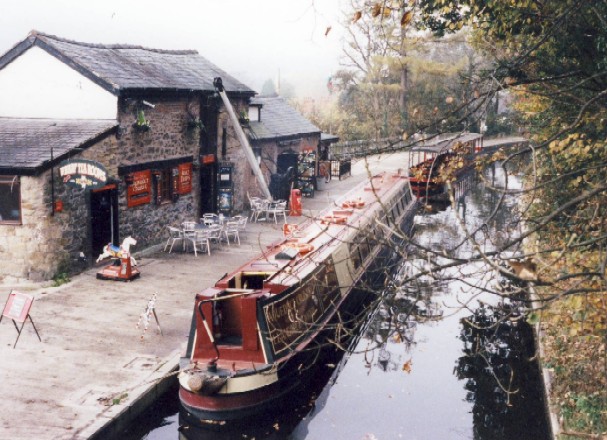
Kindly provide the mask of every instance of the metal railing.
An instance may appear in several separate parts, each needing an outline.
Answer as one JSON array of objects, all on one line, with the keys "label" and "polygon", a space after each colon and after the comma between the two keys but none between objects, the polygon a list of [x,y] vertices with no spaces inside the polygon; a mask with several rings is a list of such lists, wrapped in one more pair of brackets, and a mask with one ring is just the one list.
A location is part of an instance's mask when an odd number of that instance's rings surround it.
[{"label": "metal railing", "polygon": [[440,142],[440,141],[457,137],[458,133],[442,133],[438,134],[417,134],[408,139],[404,140],[401,138],[390,138],[366,140],[347,141],[331,144],[329,147],[329,158],[332,160],[352,159],[371,155],[382,154],[399,151],[407,150],[415,146]]},{"label": "metal railing", "polygon": [[351,159],[343,159],[339,160],[331,160],[331,178],[338,178],[340,181],[343,177],[351,175]]}]

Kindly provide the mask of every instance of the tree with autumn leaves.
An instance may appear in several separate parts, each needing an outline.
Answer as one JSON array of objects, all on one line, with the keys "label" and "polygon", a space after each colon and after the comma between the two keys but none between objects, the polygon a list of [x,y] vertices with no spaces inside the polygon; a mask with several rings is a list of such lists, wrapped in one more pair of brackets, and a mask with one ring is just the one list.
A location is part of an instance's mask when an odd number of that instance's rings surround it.
[{"label": "tree with autumn leaves", "polygon": [[[498,202],[507,194],[518,196],[520,216],[490,239],[498,248],[486,253],[475,238],[488,232],[484,230],[464,231],[476,253],[464,260],[443,250],[430,259],[435,276],[443,268],[479,261],[509,280],[509,287],[532,285],[537,298],[535,309],[527,302],[527,319],[542,326],[543,365],[554,371],[553,394],[561,419],[564,438],[604,438],[607,432],[607,221],[607,0],[352,0],[347,16],[348,40],[345,49],[346,67],[332,79],[340,94],[337,126],[347,129],[338,133],[342,138],[408,138],[416,132],[478,131],[488,119],[495,125],[498,103],[507,96],[519,119],[518,126],[532,142],[525,151],[500,151],[478,165],[479,169],[499,162],[506,170],[518,170],[523,177],[523,189],[485,182],[486,188]],[[447,47],[445,37],[462,45],[461,53],[447,49],[452,58],[427,56],[440,47]],[[500,290],[495,295],[512,296],[512,291]],[[509,269],[503,260],[515,254]],[[487,224],[495,220],[493,211],[488,213]],[[466,230],[465,220],[459,225]]]},{"label": "tree with autumn leaves", "polygon": [[444,35],[462,29],[471,29],[474,47],[492,62],[489,67],[476,72],[478,91],[467,104],[471,108],[477,101],[492,99],[498,93],[509,91],[514,97],[514,105],[520,113],[533,145],[529,151],[497,155],[492,159],[504,161],[506,168],[518,155],[527,154],[530,159],[524,171],[525,185],[520,193],[523,233],[506,239],[501,251],[506,251],[522,244],[527,261],[533,261],[533,281],[541,303],[540,309],[529,317],[541,320],[545,333],[542,343],[546,350],[544,364],[554,371],[554,397],[560,408],[563,432],[572,437],[604,436],[607,431],[607,357],[605,351],[607,336],[607,221],[607,2],[576,0],[417,0],[404,7],[419,11],[419,19],[436,35]]},{"label": "tree with autumn leaves", "polygon": [[448,38],[435,38],[429,33],[420,31],[419,11],[407,7],[408,1],[379,2],[372,0],[353,0],[349,11],[345,13],[343,24],[347,34],[343,52],[342,69],[332,76],[332,89],[340,94],[336,105],[325,118],[317,121],[321,126],[332,127],[333,132],[345,140],[392,138],[397,140],[415,133],[443,131],[455,131],[478,126],[478,114],[459,110],[448,112],[449,107],[454,107],[454,96],[461,96],[471,92],[471,83],[465,79],[466,73],[479,61],[464,36],[459,35]]},{"label": "tree with autumn leaves", "polygon": [[[553,391],[561,415],[563,432],[573,438],[605,435],[607,431],[607,221],[607,0],[352,0],[348,18],[349,39],[344,50],[347,67],[333,78],[340,92],[340,114],[357,138],[407,137],[416,132],[477,131],[486,118],[496,114],[497,103],[507,95],[520,118],[519,125],[532,142],[526,151],[500,151],[477,166],[482,167],[498,162],[506,169],[522,169],[523,189],[492,186],[492,181],[484,182],[497,201],[507,193],[519,196],[520,223],[500,232],[498,249],[485,254],[475,239],[479,231],[465,231],[478,252],[465,261],[442,251],[431,267],[452,266],[480,260],[516,285],[533,285],[540,307],[528,309],[528,320],[541,323],[544,330],[541,343],[545,350],[544,364],[554,372]],[[425,56],[445,43],[444,38],[466,44],[465,49],[450,58]],[[519,261],[510,261],[510,268],[525,265],[523,272],[504,268],[503,257],[515,253]],[[506,296],[512,292],[494,292]]]}]

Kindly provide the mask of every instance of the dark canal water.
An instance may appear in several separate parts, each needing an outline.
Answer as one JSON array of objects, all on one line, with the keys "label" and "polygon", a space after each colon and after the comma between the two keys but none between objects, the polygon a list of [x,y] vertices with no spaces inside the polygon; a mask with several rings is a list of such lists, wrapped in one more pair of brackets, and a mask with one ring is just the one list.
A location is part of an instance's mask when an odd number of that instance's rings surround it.
[{"label": "dark canal water", "polygon": [[[532,330],[525,321],[519,318],[517,303],[499,303],[499,298],[476,288],[494,286],[495,277],[485,273],[481,264],[468,264],[462,268],[441,271],[440,280],[426,276],[389,294],[373,315],[349,354],[327,353],[316,374],[314,383],[284,406],[281,414],[270,420],[252,420],[236,428],[212,427],[202,430],[180,425],[177,389],[171,392],[120,438],[125,440],[268,439],[311,439],[378,440],[407,439],[541,440],[549,438],[539,373],[534,357]],[[471,191],[456,212],[468,226],[488,224],[474,236],[489,251],[495,242],[514,228],[512,218],[516,204],[511,200],[488,222],[496,197],[479,185]],[[436,250],[456,248],[461,258],[470,252],[454,211],[449,208],[441,212],[416,216],[416,241]],[[411,248],[411,259],[395,278],[394,283],[428,267],[426,256]]]}]

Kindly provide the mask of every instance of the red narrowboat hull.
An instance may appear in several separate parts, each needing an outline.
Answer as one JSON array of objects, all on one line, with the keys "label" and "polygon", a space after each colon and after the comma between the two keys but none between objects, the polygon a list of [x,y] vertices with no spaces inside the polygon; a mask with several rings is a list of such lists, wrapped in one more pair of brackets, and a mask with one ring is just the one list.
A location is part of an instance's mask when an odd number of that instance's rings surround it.
[{"label": "red narrowboat hull", "polygon": [[[310,220],[297,230],[297,235],[290,236],[272,246],[262,255],[239,268],[196,296],[188,349],[181,361],[179,396],[183,407],[192,421],[232,421],[279,409],[281,399],[293,396],[294,390],[308,380],[327,336],[334,340],[343,324],[344,315],[355,314],[363,295],[355,286],[362,279],[371,285],[381,286],[389,265],[395,264],[398,257],[389,244],[397,228],[409,234],[417,203],[404,176],[383,174],[373,177],[373,182],[359,185],[336,205],[349,208],[327,210],[317,219]],[[306,245],[307,252],[301,252],[294,245]]]}]

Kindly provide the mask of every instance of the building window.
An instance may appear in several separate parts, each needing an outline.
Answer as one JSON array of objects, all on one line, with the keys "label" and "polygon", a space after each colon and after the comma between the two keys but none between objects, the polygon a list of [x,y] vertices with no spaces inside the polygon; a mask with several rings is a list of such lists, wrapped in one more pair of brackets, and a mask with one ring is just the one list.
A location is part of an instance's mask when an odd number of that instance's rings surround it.
[{"label": "building window", "polygon": [[154,172],[156,179],[156,203],[159,204],[172,201],[173,187],[173,173],[172,168],[166,168]]},{"label": "building window", "polygon": [[168,161],[168,163],[153,163],[159,168],[155,168],[139,171],[124,171],[124,176],[127,187],[127,206],[132,207],[152,203],[158,205],[166,203],[176,202],[180,195],[190,194],[192,191],[192,178],[193,166],[192,162],[186,162],[175,164],[175,161]]},{"label": "building window", "polygon": [[0,223],[7,224],[21,224],[21,208],[20,185],[20,180],[18,176],[0,176]]},{"label": "building window", "polygon": [[261,120],[260,115],[260,107],[258,106],[250,105],[249,108],[248,116],[250,121],[254,121],[258,122]]}]

